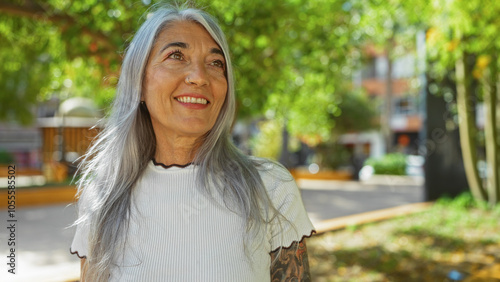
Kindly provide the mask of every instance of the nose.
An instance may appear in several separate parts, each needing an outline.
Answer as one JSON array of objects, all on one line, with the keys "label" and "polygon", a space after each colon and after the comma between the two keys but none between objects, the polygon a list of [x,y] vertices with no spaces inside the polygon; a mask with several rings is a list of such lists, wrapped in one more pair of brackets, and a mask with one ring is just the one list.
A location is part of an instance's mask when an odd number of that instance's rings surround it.
[{"label": "nose", "polygon": [[190,85],[204,86],[209,85],[209,80],[206,68],[205,69],[205,64],[200,62],[201,63],[192,63],[189,70],[186,75],[185,82]]}]

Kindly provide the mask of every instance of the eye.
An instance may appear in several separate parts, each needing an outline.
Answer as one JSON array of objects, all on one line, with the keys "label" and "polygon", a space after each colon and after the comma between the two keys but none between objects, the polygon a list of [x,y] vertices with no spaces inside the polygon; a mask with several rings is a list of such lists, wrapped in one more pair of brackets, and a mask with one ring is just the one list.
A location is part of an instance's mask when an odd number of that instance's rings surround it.
[{"label": "eye", "polygon": [[224,69],[225,65],[223,61],[221,60],[215,60],[212,62],[212,66],[213,65],[219,68]]},{"label": "eye", "polygon": [[168,54],[167,58],[170,58],[176,60],[182,60],[184,59],[183,55],[179,50],[175,50]]}]

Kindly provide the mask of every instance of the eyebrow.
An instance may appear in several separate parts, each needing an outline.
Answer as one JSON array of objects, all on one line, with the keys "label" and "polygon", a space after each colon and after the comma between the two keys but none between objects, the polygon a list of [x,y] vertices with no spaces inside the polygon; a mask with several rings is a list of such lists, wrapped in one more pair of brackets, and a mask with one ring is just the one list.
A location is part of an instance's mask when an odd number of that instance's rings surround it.
[{"label": "eyebrow", "polygon": [[210,51],[210,53],[214,54],[218,54],[224,57],[224,54],[222,50],[218,48],[212,48]]},{"label": "eyebrow", "polygon": [[[187,49],[189,48],[189,44],[182,42],[171,42],[173,43],[169,43],[162,47],[162,48],[159,53],[161,53],[170,47],[177,47],[185,49]],[[209,50],[211,54],[218,54],[224,57],[224,54],[222,50],[218,48],[213,48]]]},{"label": "eyebrow", "polygon": [[186,43],[182,42],[173,42],[168,44],[164,46],[163,46],[159,53],[161,53],[167,49],[168,48],[173,46],[185,49],[186,49],[190,46]]}]

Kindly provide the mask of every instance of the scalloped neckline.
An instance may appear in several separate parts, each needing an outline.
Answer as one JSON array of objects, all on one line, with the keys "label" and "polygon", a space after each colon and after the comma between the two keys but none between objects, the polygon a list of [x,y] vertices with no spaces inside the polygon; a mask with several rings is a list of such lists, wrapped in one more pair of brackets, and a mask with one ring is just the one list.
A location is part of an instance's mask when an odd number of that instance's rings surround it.
[{"label": "scalloped neckline", "polygon": [[188,163],[184,165],[176,164],[168,165],[162,164],[164,163],[158,162],[154,159],[156,158],[152,158],[152,161],[155,166],[159,166],[165,169],[172,168],[172,167],[185,168],[193,164],[192,162]]}]

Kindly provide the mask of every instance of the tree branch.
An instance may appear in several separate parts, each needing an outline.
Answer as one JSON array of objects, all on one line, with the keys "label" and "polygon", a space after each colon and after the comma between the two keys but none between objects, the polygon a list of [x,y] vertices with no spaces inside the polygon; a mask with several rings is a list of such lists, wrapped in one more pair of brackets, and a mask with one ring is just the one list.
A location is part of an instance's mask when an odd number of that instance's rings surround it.
[{"label": "tree branch", "polygon": [[83,34],[92,38],[108,52],[116,52],[116,46],[111,41],[108,36],[101,32],[89,29],[88,27],[81,25],[72,17],[66,14],[60,14],[47,11],[41,6],[35,2],[27,0],[24,5],[18,5],[10,3],[4,0],[0,0],[0,13],[9,14],[9,15],[51,22],[57,26],[62,30],[64,29],[65,25],[71,25],[78,26]]}]

